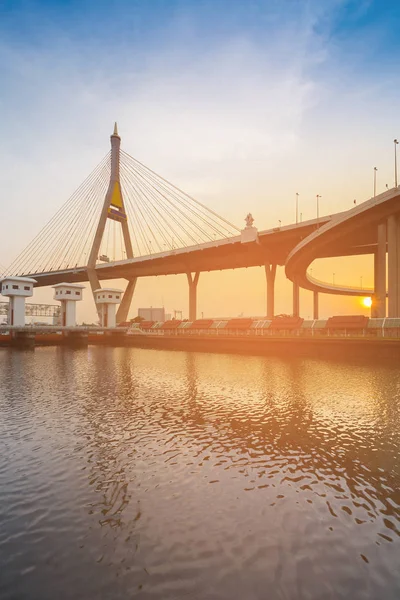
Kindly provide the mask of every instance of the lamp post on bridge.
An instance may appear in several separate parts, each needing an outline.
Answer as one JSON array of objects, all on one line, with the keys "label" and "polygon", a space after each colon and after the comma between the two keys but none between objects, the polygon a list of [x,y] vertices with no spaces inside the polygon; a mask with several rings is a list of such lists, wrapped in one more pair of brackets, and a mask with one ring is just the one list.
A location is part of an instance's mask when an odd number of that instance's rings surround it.
[{"label": "lamp post on bridge", "polygon": [[394,159],[395,177],[395,185],[396,189],[398,185],[397,170],[397,146],[399,143],[397,139],[394,139]]},{"label": "lamp post on bridge", "polygon": [[376,195],[376,187],[377,169],[378,171],[377,167],[374,167],[374,198]]},{"label": "lamp post on bridge", "polygon": [[317,216],[317,220],[319,220],[319,200],[321,197],[321,195],[317,194],[316,196],[316,200]]}]

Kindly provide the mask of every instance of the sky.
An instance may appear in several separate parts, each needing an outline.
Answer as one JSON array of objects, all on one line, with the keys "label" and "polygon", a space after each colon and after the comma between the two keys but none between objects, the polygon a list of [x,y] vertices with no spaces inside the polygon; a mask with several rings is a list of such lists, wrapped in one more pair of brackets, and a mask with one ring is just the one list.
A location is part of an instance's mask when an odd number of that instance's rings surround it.
[{"label": "sky", "polygon": [[[37,0],[0,0],[0,112],[1,116],[0,161],[1,210],[0,265],[9,265],[107,153],[114,120],[118,122],[124,150],[241,228],[249,210],[259,230],[295,222],[295,195],[298,191],[303,221],[316,216],[316,194],[320,194],[320,214],[331,214],[368,199],[373,193],[373,166],[377,166],[377,192],[394,185],[393,138],[400,138],[399,98],[400,60],[400,3],[386,0],[209,0]],[[201,274],[198,290],[198,311],[206,316],[265,315],[265,274],[261,268]],[[142,279],[137,286],[130,316],[135,316],[138,306],[166,306],[167,310],[182,309],[187,316],[188,294],[185,275]],[[372,285],[372,257],[314,261],[313,276],[340,283]],[[320,315],[365,313],[358,299],[321,296]],[[291,313],[291,286],[279,268],[276,312]],[[89,291],[78,315],[86,321],[96,317]],[[301,316],[312,315],[311,292],[301,292]],[[52,301],[52,291],[41,289],[34,293],[38,301]]]}]

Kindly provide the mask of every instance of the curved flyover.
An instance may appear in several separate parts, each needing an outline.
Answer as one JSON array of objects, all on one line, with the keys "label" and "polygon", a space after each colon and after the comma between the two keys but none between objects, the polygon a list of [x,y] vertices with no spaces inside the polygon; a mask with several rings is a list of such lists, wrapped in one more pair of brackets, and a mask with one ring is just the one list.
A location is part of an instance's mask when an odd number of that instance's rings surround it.
[{"label": "curved flyover", "polygon": [[300,242],[289,254],[285,266],[286,276],[292,281],[309,290],[318,292],[352,296],[363,296],[374,293],[372,289],[335,285],[312,278],[307,272],[309,266],[316,258],[339,256],[338,249],[342,249],[343,256],[366,254],[375,252],[377,248],[377,226],[391,215],[400,212],[400,187],[387,191],[347,211],[332,217],[330,221],[323,225]]}]

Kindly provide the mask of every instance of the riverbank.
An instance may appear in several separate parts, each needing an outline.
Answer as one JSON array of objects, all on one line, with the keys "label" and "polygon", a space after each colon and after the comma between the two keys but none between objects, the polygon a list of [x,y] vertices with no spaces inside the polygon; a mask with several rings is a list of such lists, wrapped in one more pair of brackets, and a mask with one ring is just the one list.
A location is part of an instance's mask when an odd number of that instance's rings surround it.
[{"label": "riverbank", "polygon": [[[119,347],[131,347],[147,349],[217,353],[224,353],[248,355],[293,356],[339,358],[347,357],[390,358],[400,358],[400,339],[393,338],[355,337],[331,337],[273,336],[251,336],[169,335],[164,336],[147,334],[139,335],[129,335],[116,329],[104,335],[90,333],[75,340],[67,336],[54,333],[34,335],[30,346],[76,346],[80,347],[88,345]],[[8,335],[1,335],[0,340],[0,347],[8,347],[12,345],[12,338]]]},{"label": "riverbank", "polygon": [[89,335],[89,344],[123,346],[147,349],[156,349],[163,350],[226,353],[260,355],[329,357],[358,356],[364,356],[374,358],[391,357],[400,357],[400,339],[337,337],[313,337],[307,338],[295,336],[280,337],[212,336],[203,335],[181,336],[137,335],[133,336],[95,336]]}]

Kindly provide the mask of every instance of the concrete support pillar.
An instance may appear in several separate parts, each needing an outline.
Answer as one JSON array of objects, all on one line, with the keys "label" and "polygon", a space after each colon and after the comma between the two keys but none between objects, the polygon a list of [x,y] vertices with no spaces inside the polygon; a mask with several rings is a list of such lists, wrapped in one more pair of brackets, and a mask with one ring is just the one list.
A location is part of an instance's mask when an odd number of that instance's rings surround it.
[{"label": "concrete support pillar", "polygon": [[8,324],[12,326],[25,326],[25,297],[17,296],[11,296],[9,300]]},{"label": "concrete support pillar", "polygon": [[61,302],[61,326],[74,327],[76,326],[76,306],[74,302],[69,302],[65,300]]},{"label": "concrete support pillar", "polygon": [[189,321],[194,322],[197,317],[197,286],[199,278],[200,272],[196,272],[193,278],[191,273],[188,271],[187,275],[189,287]]},{"label": "concrete support pillar", "polygon": [[398,245],[398,220],[396,215],[392,215],[388,217],[387,226],[388,254],[388,317],[398,317],[398,253],[399,252]]},{"label": "concrete support pillar", "polygon": [[266,315],[268,319],[273,319],[274,315],[274,298],[275,300],[274,292],[275,284],[276,270],[277,264],[265,264],[265,269],[267,285],[267,311]]},{"label": "concrete support pillar", "polygon": [[293,316],[298,317],[299,317],[300,310],[299,289],[299,285],[295,282],[293,282]]},{"label": "concrete support pillar", "polygon": [[313,317],[316,321],[319,317],[319,296],[317,291],[314,291],[313,294]]},{"label": "concrete support pillar", "polygon": [[400,318],[400,214],[396,214],[397,228],[397,237],[396,241],[397,259],[397,283],[396,306],[396,316]]},{"label": "concrete support pillar", "polygon": [[115,328],[116,326],[116,304],[109,304],[103,303],[105,304],[100,304],[100,314],[101,312],[100,320],[100,324],[102,327]]},{"label": "concrete support pillar", "polygon": [[136,285],[137,281],[137,277],[129,280],[124,294],[116,315],[116,320],[117,324],[128,321],[127,320],[132,300]]},{"label": "concrete support pillar", "polygon": [[386,318],[386,253],[387,231],[386,222],[378,224],[377,235],[378,246],[374,256],[374,294],[371,312],[371,316],[374,318]]}]

